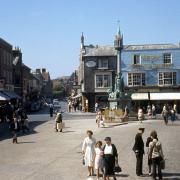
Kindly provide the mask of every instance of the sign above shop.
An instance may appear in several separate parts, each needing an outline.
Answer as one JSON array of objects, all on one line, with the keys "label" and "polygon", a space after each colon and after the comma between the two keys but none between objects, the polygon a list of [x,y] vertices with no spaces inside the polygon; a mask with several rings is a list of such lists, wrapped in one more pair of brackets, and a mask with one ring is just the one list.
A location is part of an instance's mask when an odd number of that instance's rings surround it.
[{"label": "sign above shop", "polygon": [[90,68],[93,67],[97,66],[96,65],[96,62],[94,61],[88,61],[87,63],[86,61],[86,66]]},{"label": "sign above shop", "polygon": [[161,58],[161,56],[159,55],[141,55],[141,60],[146,61],[154,61],[162,59]]}]

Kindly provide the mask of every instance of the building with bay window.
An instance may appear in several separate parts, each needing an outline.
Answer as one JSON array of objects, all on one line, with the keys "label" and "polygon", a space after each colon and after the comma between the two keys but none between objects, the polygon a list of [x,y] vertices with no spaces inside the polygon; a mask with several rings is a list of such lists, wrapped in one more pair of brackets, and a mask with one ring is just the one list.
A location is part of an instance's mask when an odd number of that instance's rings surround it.
[{"label": "building with bay window", "polygon": [[[141,106],[146,106],[150,101],[155,104],[161,108],[165,104],[172,104],[176,103],[178,108],[180,108],[180,46],[173,44],[155,44],[133,45],[122,45],[122,46],[119,58],[115,46],[96,46],[90,45],[88,46],[84,45],[84,37],[82,34],[81,41],[80,61],[79,72],[79,78],[78,82],[81,88],[80,90],[82,97],[82,103],[84,106],[88,104],[89,110],[93,110],[95,102],[99,102],[100,106],[104,107],[108,106],[108,95],[107,93],[108,89],[113,89],[114,84],[117,70],[118,61],[121,61],[120,66],[123,78],[124,78],[125,90],[132,92],[132,103],[137,107]],[[116,35],[115,43],[118,36],[122,42],[123,44],[123,38],[121,34]]]}]

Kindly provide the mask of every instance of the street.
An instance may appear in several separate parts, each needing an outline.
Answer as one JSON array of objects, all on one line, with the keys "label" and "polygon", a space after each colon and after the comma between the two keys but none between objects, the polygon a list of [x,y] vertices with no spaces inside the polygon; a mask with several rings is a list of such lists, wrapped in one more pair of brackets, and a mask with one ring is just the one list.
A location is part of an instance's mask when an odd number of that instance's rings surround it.
[{"label": "street", "polygon": [[[135,174],[135,156],[132,150],[132,148],[134,141],[134,137],[139,126],[139,123],[135,122],[119,126],[112,126],[105,128],[97,128],[95,122],[94,117],[85,119],[86,115],[81,118],[75,120],[71,114],[71,121],[67,114],[68,120],[65,120],[66,126],[63,133],[56,133],[54,130],[54,121],[50,118],[47,110],[47,113],[38,114],[38,113],[29,116],[31,123],[30,122],[31,132],[26,135],[20,136],[18,139],[19,145],[12,144],[11,139],[7,138],[0,141],[0,150],[1,154],[0,161],[0,180],[52,180],[87,180],[87,169],[82,165],[81,144],[86,135],[86,130],[89,129],[93,130],[96,140],[103,140],[105,136],[112,136],[112,141],[117,147],[119,155],[119,162],[123,172],[119,174],[117,179],[133,180],[140,179],[152,179],[148,177],[138,178]],[[162,120],[149,120],[142,123],[142,125],[146,128],[144,136],[144,142],[152,129],[156,129],[158,133],[160,141],[162,142],[166,161],[166,168],[164,172],[164,179],[175,180],[180,179],[180,153],[179,149],[180,147],[179,130],[180,122],[177,122],[173,125],[165,126]],[[147,155],[145,155],[144,162],[144,173],[148,174],[147,165]],[[88,178],[89,180],[94,178]]]}]

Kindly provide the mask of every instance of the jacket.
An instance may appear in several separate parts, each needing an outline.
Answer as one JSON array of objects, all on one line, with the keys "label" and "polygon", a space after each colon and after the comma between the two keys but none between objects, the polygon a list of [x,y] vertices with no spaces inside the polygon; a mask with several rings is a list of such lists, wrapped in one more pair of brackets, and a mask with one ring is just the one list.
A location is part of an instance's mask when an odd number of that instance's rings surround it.
[{"label": "jacket", "polygon": [[144,144],[141,133],[137,133],[135,137],[135,142],[133,148],[133,150],[135,153],[144,154]]},{"label": "jacket", "polygon": [[149,157],[153,158],[151,159],[158,157],[162,157],[163,158],[164,157],[162,149],[162,145],[161,145],[160,141],[156,140],[158,139],[154,139],[152,140],[154,141],[150,142],[149,147]]}]

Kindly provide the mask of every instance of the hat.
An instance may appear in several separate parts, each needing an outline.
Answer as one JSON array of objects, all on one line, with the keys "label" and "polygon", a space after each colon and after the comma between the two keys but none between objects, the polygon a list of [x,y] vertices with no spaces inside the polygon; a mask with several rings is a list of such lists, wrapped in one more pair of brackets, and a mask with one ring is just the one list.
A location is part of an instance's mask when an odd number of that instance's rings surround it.
[{"label": "hat", "polygon": [[107,141],[111,141],[111,137],[107,137],[103,140]]},{"label": "hat", "polygon": [[139,129],[140,131],[144,131],[146,129],[144,127],[140,127]]}]

